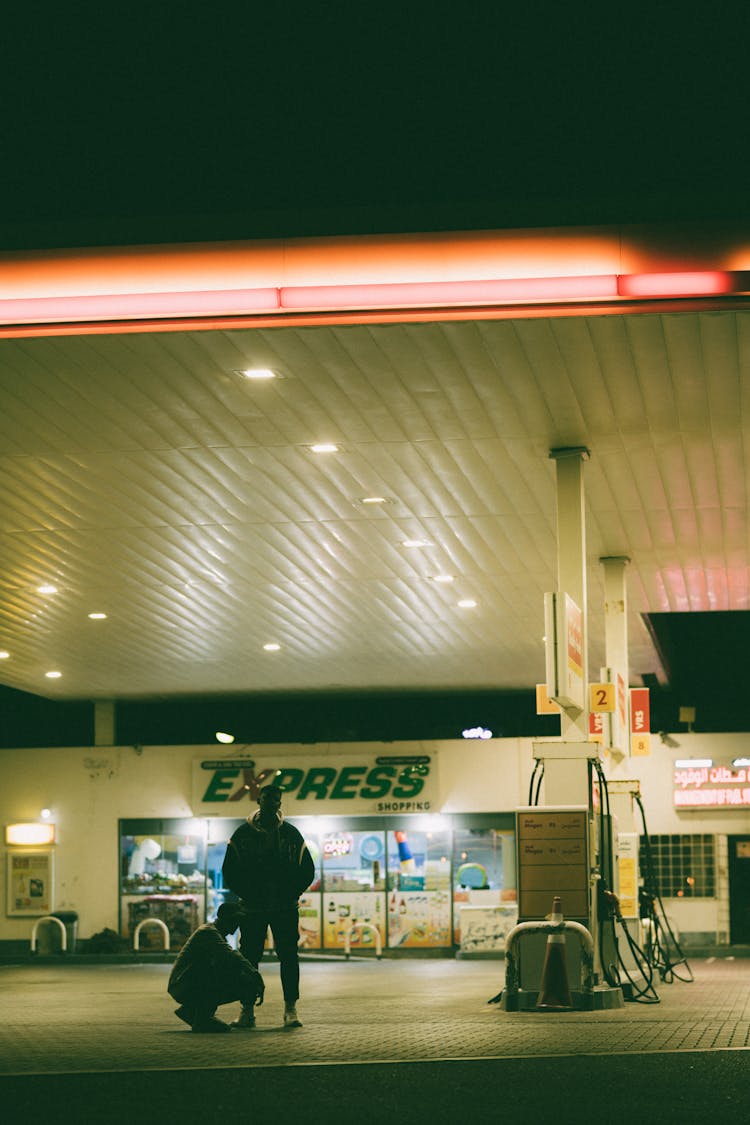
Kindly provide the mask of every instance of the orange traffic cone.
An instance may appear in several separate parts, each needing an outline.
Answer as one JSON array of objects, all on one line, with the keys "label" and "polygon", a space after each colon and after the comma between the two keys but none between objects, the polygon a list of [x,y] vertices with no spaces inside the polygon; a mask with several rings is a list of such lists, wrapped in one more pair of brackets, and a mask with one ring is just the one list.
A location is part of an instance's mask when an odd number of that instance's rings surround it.
[{"label": "orange traffic cone", "polygon": [[[561,932],[548,934],[540,990],[536,1006],[538,1010],[562,1011],[572,1009],[572,1001],[568,980],[566,960],[565,933]],[[553,900],[552,911],[549,921],[557,923],[563,921],[560,897],[555,896]]]}]

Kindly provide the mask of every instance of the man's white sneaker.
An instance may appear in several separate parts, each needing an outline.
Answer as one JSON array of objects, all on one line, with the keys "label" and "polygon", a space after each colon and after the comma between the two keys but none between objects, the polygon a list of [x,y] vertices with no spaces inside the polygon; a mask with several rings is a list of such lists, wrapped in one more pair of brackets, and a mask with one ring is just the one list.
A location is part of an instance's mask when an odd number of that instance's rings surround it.
[{"label": "man's white sneaker", "polygon": [[231,1028],[242,1029],[254,1029],[256,1025],[256,1021],[255,1016],[251,1010],[243,1009],[239,1017],[230,1024]]},{"label": "man's white sneaker", "polygon": [[302,1026],[301,1022],[298,1017],[295,1005],[286,1005],[284,1011],[284,1028],[294,1028]]}]

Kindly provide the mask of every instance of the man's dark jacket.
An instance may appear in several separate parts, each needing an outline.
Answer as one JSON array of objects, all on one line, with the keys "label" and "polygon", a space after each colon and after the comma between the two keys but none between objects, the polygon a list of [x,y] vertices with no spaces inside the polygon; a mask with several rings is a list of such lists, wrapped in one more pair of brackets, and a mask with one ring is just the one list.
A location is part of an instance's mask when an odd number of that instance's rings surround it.
[{"label": "man's dark jacket", "polygon": [[258,971],[242,954],[232,948],[213,923],[205,923],[194,931],[180,951],[170,973],[167,990],[178,1003],[189,1005],[207,995],[224,998],[233,992],[235,998],[240,998],[236,989],[241,981],[252,983],[258,996],[263,996],[264,984]]},{"label": "man's dark jacket", "polygon": [[295,908],[302,893],[314,879],[314,863],[301,833],[279,814],[276,826],[268,831],[260,825],[260,814],[256,813],[234,832],[228,844],[222,870],[224,885],[238,895],[250,912],[258,913]]}]

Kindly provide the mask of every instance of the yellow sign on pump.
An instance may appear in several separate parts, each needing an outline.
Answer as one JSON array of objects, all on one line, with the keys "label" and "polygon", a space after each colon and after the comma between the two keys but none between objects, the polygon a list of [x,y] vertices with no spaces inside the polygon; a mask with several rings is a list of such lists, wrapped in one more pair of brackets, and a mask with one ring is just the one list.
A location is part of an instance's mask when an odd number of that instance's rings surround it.
[{"label": "yellow sign on pump", "polygon": [[549,699],[548,692],[546,684],[536,684],[536,714],[561,714],[561,707],[557,703]]},{"label": "yellow sign on pump", "polygon": [[589,711],[595,713],[613,713],[615,710],[615,688],[613,683],[597,683],[589,685],[590,699]]}]

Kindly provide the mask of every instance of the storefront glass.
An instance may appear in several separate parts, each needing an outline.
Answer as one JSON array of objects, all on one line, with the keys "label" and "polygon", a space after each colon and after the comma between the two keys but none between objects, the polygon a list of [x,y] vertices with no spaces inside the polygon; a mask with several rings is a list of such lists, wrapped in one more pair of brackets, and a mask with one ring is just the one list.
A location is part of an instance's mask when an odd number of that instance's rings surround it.
[{"label": "storefront glass", "polygon": [[449,829],[415,830],[408,827],[408,821],[403,826],[387,833],[388,857],[388,947],[408,948],[444,947],[451,945],[450,928],[450,873],[451,835]]},{"label": "storefront glass", "polygon": [[325,949],[345,948],[348,933],[350,949],[377,948],[379,935],[381,947],[385,944],[385,832],[374,830],[363,831],[336,829],[322,834],[323,892],[323,940]]},{"label": "storefront glass", "polygon": [[[133,941],[138,924],[152,918],[162,921],[169,931],[170,948],[179,949],[193,930],[203,921],[206,913],[206,844],[205,821],[191,820],[182,821],[143,821],[123,822],[120,840],[121,898],[121,934]],[[164,936],[160,926],[145,924],[138,932],[139,949],[159,949],[164,947]]]},{"label": "storefront glass", "polygon": [[313,881],[308,889],[304,892],[299,901],[299,921],[300,935],[299,946],[300,950],[311,949],[320,949],[322,945],[322,926],[321,889],[322,881],[320,836],[310,817],[303,820],[290,821],[301,831],[314,863],[315,871]]},{"label": "storefront glass", "polygon": [[[513,920],[515,893],[513,831],[488,826],[490,819],[501,824],[504,816],[430,817],[338,818],[326,821],[307,816],[290,820],[302,833],[315,863],[314,881],[300,899],[300,948],[344,951],[348,940],[350,951],[451,949],[455,943],[468,952],[487,947],[498,948],[498,928]],[[178,820],[129,820],[120,822],[120,931],[132,943],[138,922],[157,917],[168,926],[171,950],[179,949],[191,931],[212,917],[231,892],[224,888],[221,870],[229,838],[244,819],[215,817]],[[159,927],[146,925],[139,932],[139,948],[147,950],[163,949],[163,934]]]},{"label": "storefront glass", "polygon": [[452,875],[453,891],[454,942],[466,953],[494,952],[503,950],[505,935],[517,919],[515,880],[514,833],[489,827],[455,827],[453,835]]}]

